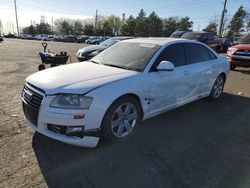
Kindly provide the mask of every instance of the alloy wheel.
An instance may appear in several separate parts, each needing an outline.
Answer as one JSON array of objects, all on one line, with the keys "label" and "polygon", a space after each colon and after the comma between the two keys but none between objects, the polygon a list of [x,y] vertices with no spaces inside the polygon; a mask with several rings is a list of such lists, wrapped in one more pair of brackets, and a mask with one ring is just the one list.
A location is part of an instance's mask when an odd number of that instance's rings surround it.
[{"label": "alloy wheel", "polygon": [[213,94],[214,98],[217,98],[222,94],[224,86],[224,79],[221,75],[220,78],[219,76],[215,82],[213,90]]},{"label": "alloy wheel", "polygon": [[125,137],[134,129],[136,122],[138,118],[137,111],[135,105],[131,103],[127,102],[125,103],[123,103],[116,108],[112,116],[111,121],[111,128],[113,135],[120,138]]}]

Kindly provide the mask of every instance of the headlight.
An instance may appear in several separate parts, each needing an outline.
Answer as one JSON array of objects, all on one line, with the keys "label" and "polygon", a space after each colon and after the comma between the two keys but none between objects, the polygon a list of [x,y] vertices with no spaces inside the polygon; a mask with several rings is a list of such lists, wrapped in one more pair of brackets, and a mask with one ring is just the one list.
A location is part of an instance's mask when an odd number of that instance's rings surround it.
[{"label": "headlight", "polygon": [[73,109],[89,109],[93,99],[92,97],[88,97],[83,95],[77,94],[60,94],[51,102],[50,106],[56,108]]},{"label": "headlight", "polygon": [[232,53],[236,51],[237,49],[233,47],[229,47],[231,48],[228,48],[228,52]]}]

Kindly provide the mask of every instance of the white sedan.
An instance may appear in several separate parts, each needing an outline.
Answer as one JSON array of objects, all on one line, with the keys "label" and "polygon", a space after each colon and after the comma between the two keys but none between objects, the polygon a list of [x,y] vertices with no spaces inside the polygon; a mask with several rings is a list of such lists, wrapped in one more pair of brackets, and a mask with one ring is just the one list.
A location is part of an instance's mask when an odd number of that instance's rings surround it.
[{"label": "white sedan", "polygon": [[131,135],[138,122],[204,97],[209,97],[214,100],[221,96],[229,69],[229,65],[226,59],[215,52],[207,46],[201,43],[188,40],[164,38],[139,38],[120,42],[102,52],[88,62],[71,64],[48,69],[33,74],[27,78],[22,94],[22,101],[24,114],[29,125],[36,131],[51,138],[67,143],[80,146],[91,147],[95,147],[98,143],[100,136],[110,140],[119,139],[123,139]]}]

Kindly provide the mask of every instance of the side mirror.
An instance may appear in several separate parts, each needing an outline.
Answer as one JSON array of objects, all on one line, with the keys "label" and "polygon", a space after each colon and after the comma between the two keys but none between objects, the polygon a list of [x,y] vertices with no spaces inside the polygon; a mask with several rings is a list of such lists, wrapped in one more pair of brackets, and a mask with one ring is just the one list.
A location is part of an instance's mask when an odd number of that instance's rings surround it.
[{"label": "side mirror", "polygon": [[168,61],[161,61],[159,65],[156,67],[157,71],[173,71],[175,68],[174,64]]}]

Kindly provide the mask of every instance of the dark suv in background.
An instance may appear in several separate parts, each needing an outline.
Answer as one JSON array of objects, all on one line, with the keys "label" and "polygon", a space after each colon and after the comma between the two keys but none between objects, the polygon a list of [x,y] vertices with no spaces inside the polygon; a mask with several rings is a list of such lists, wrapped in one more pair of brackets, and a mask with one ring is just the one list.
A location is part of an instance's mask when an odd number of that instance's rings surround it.
[{"label": "dark suv in background", "polygon": [[188,32],[184,34],[180,37],[180,38],[192,40],[194,40],[205,43],[207,45],[213,49],[217,52],[221,52],[223,49],[223,47],[220,41],[219,41],[215,38],[214,34],[207,32]]},{"label": "dark suv in background", "polygon": [[177,31],[173,32],[170,36],[170,38],[179,38],[186,33],[190,31]]}]

